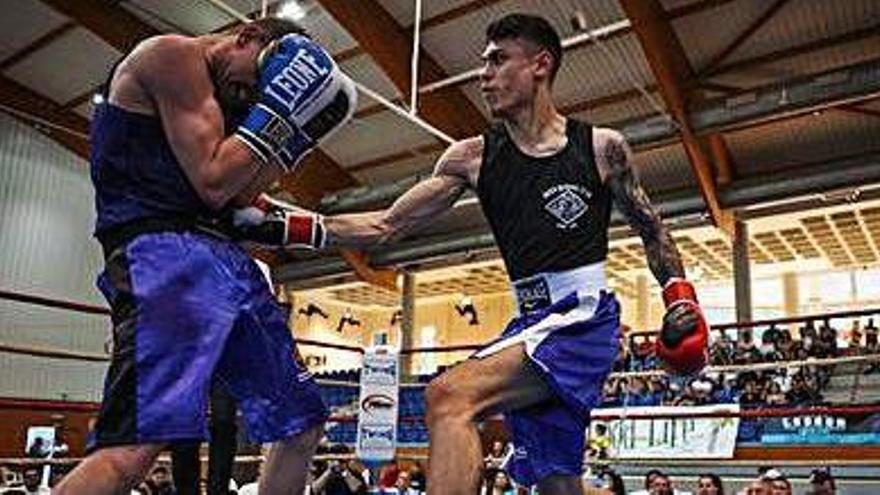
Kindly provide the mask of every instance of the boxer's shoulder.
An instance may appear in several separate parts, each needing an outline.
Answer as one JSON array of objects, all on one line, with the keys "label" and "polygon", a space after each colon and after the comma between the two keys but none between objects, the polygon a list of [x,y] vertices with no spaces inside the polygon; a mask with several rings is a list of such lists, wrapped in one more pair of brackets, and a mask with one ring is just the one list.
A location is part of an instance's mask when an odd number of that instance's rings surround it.
[{"label": "boxer's shoulder", "polygon": [[186,100],[199,101],[198,96],[213,92],[213,88],[203,46],[199,43],[197,38],[177,35],[162,35],[149,38],[140,43],[120,67],[120,70],[129,73],[143,90],[154,98],[166,95],[176,100]]},{"label": "boxer's shoulder", "polygon": [[629,156],[630,152],[625,135],[621,132],[615,129],[600,127],[591,128],[592,132],[593,153],[595,158],[595,162],[603,181],[607,180],[609,176],[623,168],[628,168],[630,164]]},{"label": "boxer's shoulder", "polygon": [[625,145],[626,141],[625,135],[620,131],[615,129],[604,127],[593,127],[591,130],[592,134],[591,138],[595,149],[597,153],[606,149],[610,146],[618,146]]},{"label": "boxer's shoulder", "polygon": [[477,136],[457,141],[449,146],[441,156],[436,165],[434,175],[449,175],[461,177],[467,180],[471,185],[475,185],[483,155],[484,141],[482,136]]},{"label": "boxer's shoulder", "polygon": [[127,55],[122,59],[114,70],[109,90],[111,103],[131,111],[146,114],[154,114],[156,110],[154,105],[156,88],[179,86],[182,81],[170,79],[187,76],[177,67],[192,67],[198,56],[198,47],[193,38],[176,35],[160,35],[144,39]]}]

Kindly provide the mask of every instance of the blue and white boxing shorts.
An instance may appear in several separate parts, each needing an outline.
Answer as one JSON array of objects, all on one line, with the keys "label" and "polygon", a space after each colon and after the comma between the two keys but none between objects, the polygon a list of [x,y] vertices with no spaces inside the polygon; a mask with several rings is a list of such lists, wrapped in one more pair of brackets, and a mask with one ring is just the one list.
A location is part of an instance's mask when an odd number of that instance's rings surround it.
[{"label": "blue and white boxing shorts", "polygon": [[294,359],[295,345],[287,323],[287,311],[277,303],[260,269],[243,249],[233,243],[196,232],[143,233],[108,255],[105,270],[98,278],[98,285],[110,304],[114,326],[114,350],[104,387],[103,403],[89,446],[89,450],[115,445],[199,441],[207,439],[206,412],[212,382],[226,389],[237,401],[252,439],[259,442],[277,441],[322,423],[327,415],[318,386],[306,369]]},{"label": "blue and white boxing shorts", "polygon": [[563,272],[541,274],[513,283],[521,314],[509,323],[499,339],[475,354],[476,359],[487,356],[513,345],[523,344],[532,366],[545,380],[556,396],[553,400],[522,410],[505,413],[505,423],[511,435],[514,451],[507,468],[513,478],[522,485],[532,485],[551,475],[580,475],[583,470],[586,436],[590,411],[600,403],[604,383],[618,355],[620,318],[619,304],[613,294],[605,289],[604,263],[598,263]]}]

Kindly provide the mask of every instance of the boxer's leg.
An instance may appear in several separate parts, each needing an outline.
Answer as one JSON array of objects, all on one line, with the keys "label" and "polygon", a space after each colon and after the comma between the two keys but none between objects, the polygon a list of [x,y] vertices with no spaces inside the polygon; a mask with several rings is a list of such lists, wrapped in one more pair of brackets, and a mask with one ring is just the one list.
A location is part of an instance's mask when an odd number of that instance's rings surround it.
[{"label": "boxer's leg", "polygon": [[303,493],[308,475],[311,461],[324,430],[324,425],[321,423],[304,432],[279,441],[272,445],[259,480],[259,494],[264,495],[284,495],[294,493]]},{"label": "boxer's leg", "polygon": [[260,495],[302,493],[311,459],[323,431],[324,422],[328,412],[321,399],[320,388],[306,369],[294,359],[295,346],[287,321],[288,312],[277,303],[260,271],[252,261],[248,260],[237,268],[243,295],[242,308],[227,342],[215,375],[216,380],[237,400],[247,425],[247,431],[254,440],[263,443],[274,442],[260,481]]},{"label": "boxer's leg", "polygon": [[482,359],[471,359],[458,365],[431,382],[426,390],[427,414],[430,442],[429,476],[428,487],[431,495],[471,495],[478,491],[481,479],[480,472],[482,453],[476,422],[487,415],[500,411],[524,408],[552,398],[552,392],[544,381],[532,367],[522,345],[514,345]]},{"label": "boxer's leg", "polygon": [[109,447],[97,451],[86,458],[55,487],[51,490],[54,495],[114,495],[120,493],[128,493],[144,478],[163,446],[155,444]]}]

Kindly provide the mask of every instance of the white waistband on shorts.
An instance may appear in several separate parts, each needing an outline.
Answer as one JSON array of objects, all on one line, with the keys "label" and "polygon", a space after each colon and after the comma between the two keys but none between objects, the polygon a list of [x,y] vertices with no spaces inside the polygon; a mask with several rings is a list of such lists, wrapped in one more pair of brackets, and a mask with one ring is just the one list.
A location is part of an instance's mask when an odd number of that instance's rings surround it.
[{"label": "white waistband on shorts", "polygon": [[542,298],[547,298],[549,303],[552,304],[574,292],[578,292],[578,298],[582,300],[593,298],[598,301],[601,291],[607,290],[605,266],[605,262],[601,261],[596,263],[558,272],[544,272],[528,277],[514,281],[512,285],[512,290],[519,309],[531,299]]}]

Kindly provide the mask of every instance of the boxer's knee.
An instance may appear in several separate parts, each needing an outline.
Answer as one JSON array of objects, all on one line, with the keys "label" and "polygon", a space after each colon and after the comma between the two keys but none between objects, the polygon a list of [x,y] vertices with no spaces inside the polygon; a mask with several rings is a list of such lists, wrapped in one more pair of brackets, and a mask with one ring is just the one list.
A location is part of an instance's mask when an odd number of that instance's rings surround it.
[{"label": "boxer's knee", "polygon": [[474,421],[479,412],[476,401],[463,391],[464,384],[457,383],[453,377],[443,375],[431,381],[426,389],[425,395],[426,407],[426,421],[429,428],[445,422],[467,422]]}]

